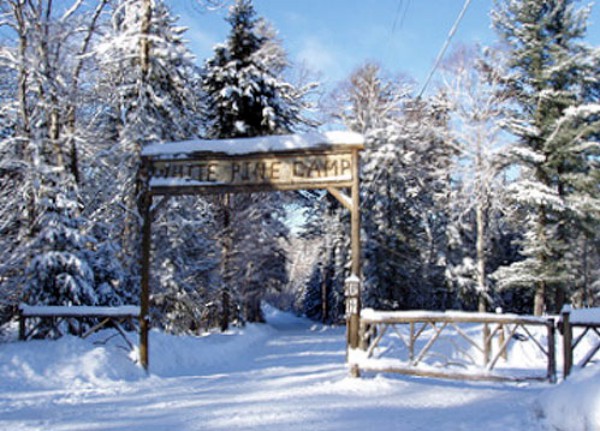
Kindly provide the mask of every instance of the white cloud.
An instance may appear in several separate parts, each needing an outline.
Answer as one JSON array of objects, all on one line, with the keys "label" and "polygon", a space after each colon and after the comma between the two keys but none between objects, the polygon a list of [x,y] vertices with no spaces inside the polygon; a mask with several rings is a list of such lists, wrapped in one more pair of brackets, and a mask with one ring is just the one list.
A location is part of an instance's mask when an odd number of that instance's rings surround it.
[{"label": "white cloud", "polygon": [[190,26],[186,32],[184,38],[189,41],[189,45],[193,52],[198,56],[200,61],[212,54],[212,49],[215,44],[221,42],[216,35],[196,27],[192,27]]},{"label": "white cloud", "polygon": [[336,50],[328,46],[320,39],[314,36],[308,36],[301,41],[298,52],[295,56],[297,62],[302,63],[315,72],[322,72],[331,79],[340,79],[343,72],[339,60],[335,55]]}]

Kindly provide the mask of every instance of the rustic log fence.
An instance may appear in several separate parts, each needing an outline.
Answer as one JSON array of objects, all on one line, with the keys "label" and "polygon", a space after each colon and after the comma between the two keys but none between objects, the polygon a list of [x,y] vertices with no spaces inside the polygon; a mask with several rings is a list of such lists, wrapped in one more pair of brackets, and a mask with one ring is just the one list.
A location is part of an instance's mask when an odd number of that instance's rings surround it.
[{"label": "rustic log fence", "polygon": [[563,375],[565,379],[570,373],[574,364],[573,361],[575,349],[582,344],[581,341],[589,334],[596,334],[596,341],[589,348],[577,365],[579,367],[584,367],[589,363],[600,349],[600,308],[582,309],[571,309],[568,305],[563,308],[558,326],[559,330],[563,337]]},{"label": "rustic log fence", "polygon": [[[390,372],[428,377],[476,380],[500,380],[505,381],[542,380],[556,382],[555,319],[506,314],[455,312],[435,312],[421,311],[389,312],[366,309],[361,312],[361,348],[351,350],[349,357],[350,366],[362,371]],[[533,375],[530,370],[508,368],[498,372],[498,364],[507,359],[509,343],[529,340],[546,359],[546,375]],[[451,346],[450,353],[440,350],[443,338]],[[464,340],[466,348],[456,344],[456,338]],[[545,338],[535,331],[535,327],[544,329]],[[397,352],[400,357],[388,357]]]},{"label": "rustic log fence", "polygon": [[[19,340],[31,340],[43,330],[53,337],[62,337],[67,331],[83,338],[87,337],[103,328],[113,327],[124,340],[130,349],[134,351],[134,345],[128,338],[123,325],[127,324],[133,327],[140,316],[140,306],[101,307],[95,306],[33,306],[21,304],[18,311],[19,327]],[[93,321],[91,327],[83,322]]]}]

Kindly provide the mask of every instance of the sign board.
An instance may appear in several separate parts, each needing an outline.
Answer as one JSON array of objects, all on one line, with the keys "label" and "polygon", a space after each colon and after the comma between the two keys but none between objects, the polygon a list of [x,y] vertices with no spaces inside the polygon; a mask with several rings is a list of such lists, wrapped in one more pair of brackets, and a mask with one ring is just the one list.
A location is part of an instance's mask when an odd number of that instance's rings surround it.
[{"label": "sign board", "polygon": [[150,189],[185,187],[203,187],[207,188],[232,187],[250,187],[282,189],[291,188],[312,188],[323,183],[343,185],[351,183],[353,178],[352,169],[352,152],[332,153],[301,155],[258,156],[217,158],[213,157],[196,160],[192,159],[154,160],[149,165]]},{"label": "sign board", "polygon": [[358,151],[365,147],[361,137],[350,133],[330,132],[322,134],[276,136],[233,140],[207,141],[194,141],[156,145],[144,149],[142,156],[147,175],[150,194],[160,194],[216,193],[221,192],[312,189],[330,187],[348,188],[353,184]]}]

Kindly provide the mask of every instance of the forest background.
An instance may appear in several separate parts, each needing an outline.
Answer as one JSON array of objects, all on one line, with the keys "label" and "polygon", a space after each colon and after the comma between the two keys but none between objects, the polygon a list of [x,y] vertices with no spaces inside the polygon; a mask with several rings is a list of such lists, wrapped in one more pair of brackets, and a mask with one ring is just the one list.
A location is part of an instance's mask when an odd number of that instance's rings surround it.
[{"label": "forest background", "polygon": [[[566,301],[580,308],[600,303],[599,99],[600,50],[583,42],[590,8],[573,1],[497,0],[489,16],[499,38],[493,47],[463,46],[454,49],[439,68],[435,88],[422,95],[410,78],[367,62],[332,90],[324,90],[306,68],[290,63],[276,29],[256,13],[250,0],[236,0],[222,25],[229,29],[224,42],[215,46],[212,55],[199,66],[185,39],[186,31],[161,0],[111,0],[56,2],[48,0],[7,0],[0,3],[0,312],[3,322],[11,318],[19,302],[54,305],[116,305],[139,303],[140,200],[142,183],[138,175],[141,149],[147,144],[198,138],[236,138],[313,131],[323,124],[339,123],[365,136],[361,175],[364,305],[381,309],[493,309],[539,314],[557,312]],[[349,270],[349,213],[324,192],[291,193],[170,198],[158,212],[153,232],[151,324],[171,332],[193,332],[261,319],[260,303],[263,299],[327,323],[343,320],[343,285]],[[290,212],[303,213],[303,224],[290,223]],[[216,5],[207,0],[197,6],[210,8]]]}]

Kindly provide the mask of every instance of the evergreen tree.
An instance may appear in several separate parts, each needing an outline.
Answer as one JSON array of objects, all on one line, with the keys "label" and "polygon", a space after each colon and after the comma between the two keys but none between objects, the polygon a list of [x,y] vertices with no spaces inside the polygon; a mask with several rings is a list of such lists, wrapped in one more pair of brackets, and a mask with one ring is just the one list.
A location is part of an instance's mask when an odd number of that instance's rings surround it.
[{"label": "evergreen tree", "polygon": [[[446,229],[448,220],[446,203],[449,187],[447,166],[453,151],[443,138],[445,118],[444,106],[412,99],[410,95],[411,88],[400,80],[385,78],[377,65],[367,64],[353,73],[349,80],[334,95],[334,116],[352,130],[364,134],[366,138],[366,149],[361,155],[361,207],[369,209],[362,212],[364,272],[363,302],[367,306],[388,309],[404,309],[413,307],[442,308],[448,303],[444,272],[447,250]],[[328,260],[323,256],[321,262],[330,262],[332,268],[322,273],[323,285],[328,286],[328,277],[346,270],[348,255],[340,254]],[[347,214],[340,212],[335,224],[339,230],[332,238],[346,238],[344,218]],[[329,221],[322,217],[324,224]]]},{"label": "evergreen tree", "polygon": [[31,262],[27,271],[27,280],[24,295],[28,303],[36,305],[98,305],[98,299],[96,294],[93,271],[86,252],[93,243],[93,238],[81,234],[80,225],[81,221],[77,219],[77,204],[73,197],[62,193],[46,194],[45,203],[47,207],[40,219],[40,232],[33,247],[35,255]]},{"label": "evergreen tree", "polygon": [[[120,239],[119,256],[128,275],[125,281],[134,297],[139,297],[139,272],[140,223],[139,210],[143,181],[139,176],[141,148],[148,143],[189,139],[195,136],[199,129],[197,88],[199,77],[194,59],[184,41],[185,29],[176,25],[176,21],[163,1],[142,0],[121,0],[114,5],[111,18],[111,27],[106,31],[95,50],[99,59],[99,66],[102,74],[95,91],[101,95],[102,109],[97,126],[104,136],[106,146],[90,171],[97,177],[103,189],[89,190],[96,215],[110,222],[110,236]],[[171,268],[165,261],[154,261],[153,274],[166,277]],[[184,232],[172,232],[177,236]],[[178,218],[170,213],[167,217]]]},{"label": "evergreen tree", "polygon": [[[205,107],[204,127],[206,136],[213,139],[234,138],[290,133],[311,123],[302,113],[306,107],[304,97],[313,86],[298,88],[282,79],[282,75],[287,66],[285,54],[275,37],[273,29],[263,20],[257,17],[251,0],[237,0],[230,10],[227,20],[231,28],[225,43],[215,46],[213,57],[206,61],[202,77],[202,85]],[[259,304],[268,286],[285,282],[285,256],[278,239],[287,237],[287,228],[281,221],[283,208],[281,198],[277,195],[267,197],[256,195],[251,199],[244,196],[227,196],[221,201],[222,273],[223,282],[221,305],[223,318],[221,328],[226,329],[230,321],[229,314],[238,308],[232,302],[240,302],[248,321],[262,321]],[[259,238],[258,243],[250,238]]]},{"label": "evergreen tree", "polygon": [[498,271],[496,276],[501,287],[525,287],[534,289],[534,314],[559,310],[570,285],[574,280],[573,261],[569,255],[570,239],[578,237],[582,212],[577,208],[584,203],[596,215],[598,206],[598,183],[593,167],[598,153],[597,138],[593,138],[597,126],[597,114],[588,115],[595,105],[585,105],[598,100],[588,100],[593,93],[590,87],[598,84],[598,53],[580,42],[586,30],[586,19],[590,9],[576,10],[573,1],[559,0],[541,2],[534,0],[508,0],[496,2],[496,7],[492,14],[495,27],[508,46],[508,76],[505,88],[513,98],[515,108],[506,123],[509,130],[519,139],[511,154],[521,170],[519,179],[509,189],[512,198],[522,209],[525,232],[521,245],[522,260]]},{"label": "evergreen tree", "polygon": [[216,326],[219,322],[210,315],[211,305],[216,299],[216,291],[212,286],[219,284],[218,265],[219,261],[215,242],[213,238],[215,226],[213,210],[208,202],[196,196],[170,198],[165,208],[153,224],[155,250],[152,269],[153,283],[161,288],[155,288],[151,296],[151,311],[155,324],[170,332],[177,333],[195,332]]},{"label": "evergreen tree", "polygon": [[313,268],[301,296],[301,310],[306,316],[327,323],[337,323],[344,320],[345,304],[344,286],[345,280],[350,274],[350,216],[347,209],[342,207],[340,203],[329,193],[310,196],[310,204],[306,212],[307,216],[303,231],[303,238],[313,241],[319,241],[313,261]]},{"label": "evergreen tree", "polygon": [[202,88],[205,94],[204,123],[207,137],[215,139],[258,136],[291,133],[303,125],[312,125],[311,121],[303,116],[303,111],[308,107],[304,101],[307,93],[313,88],[314,84],[299,88],[284,80],[281,75],[288,66],[285,53],[276,39],[274,31],[263,19],[258,17],[250,0],[237,0],[226,19],[232,29],[225,43],[214,46],[214,56],[206,61],[202,81]]}]

